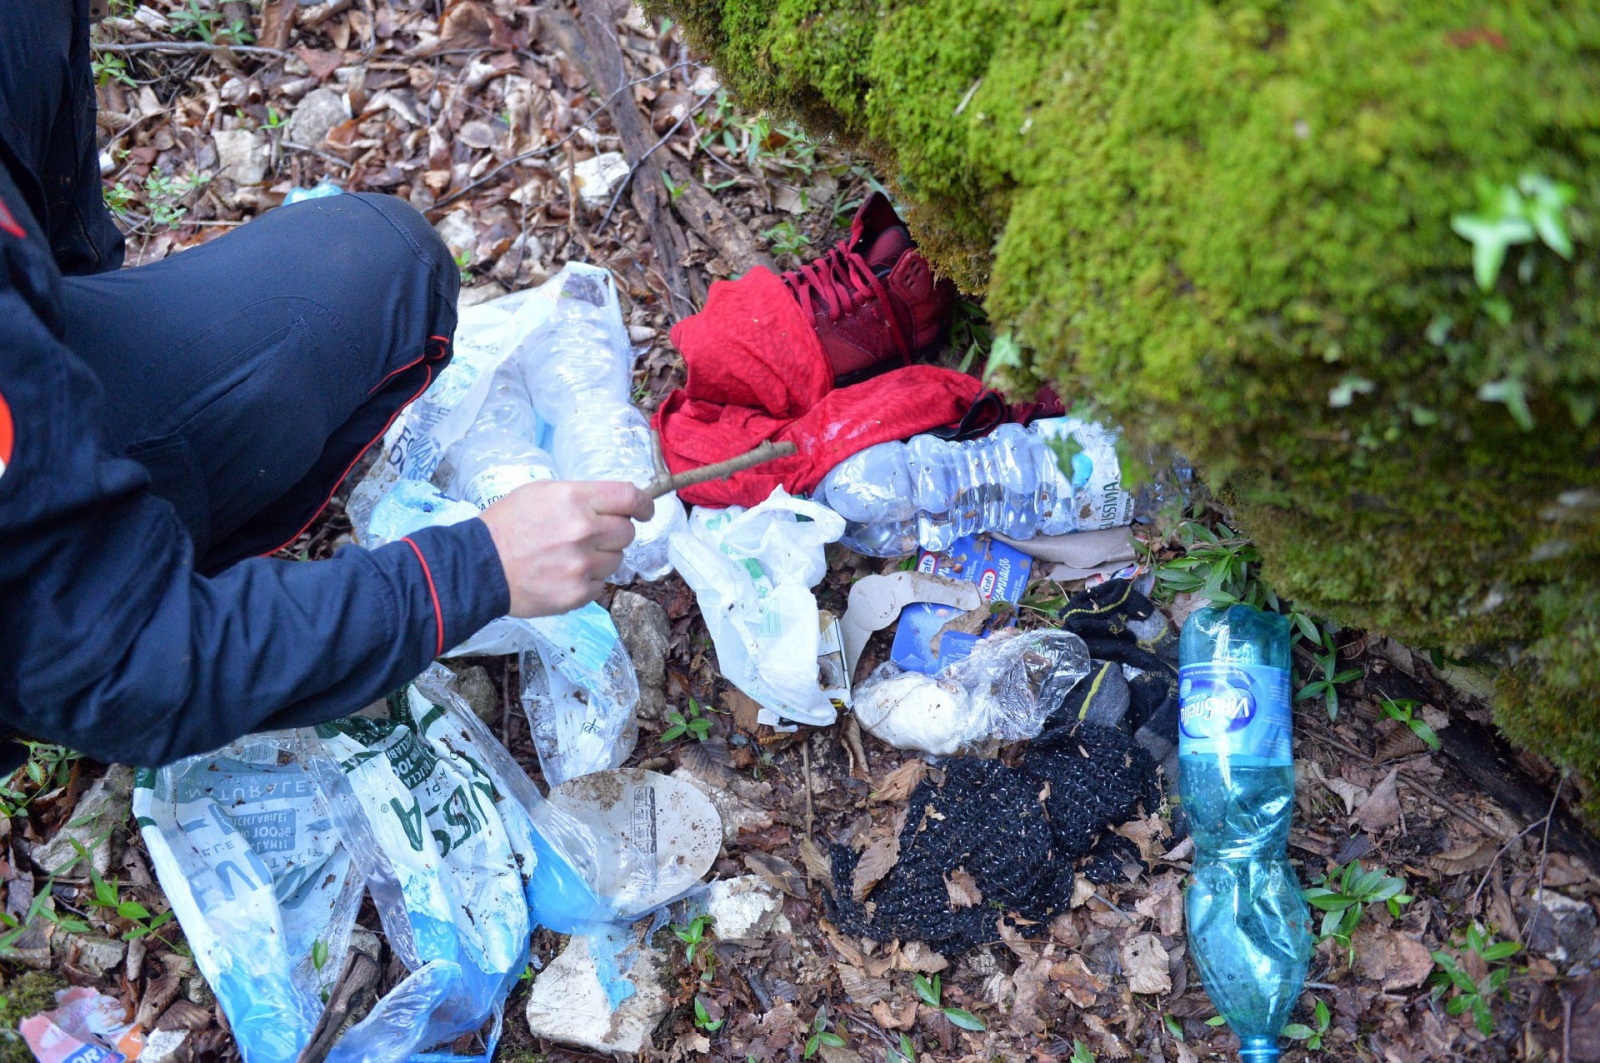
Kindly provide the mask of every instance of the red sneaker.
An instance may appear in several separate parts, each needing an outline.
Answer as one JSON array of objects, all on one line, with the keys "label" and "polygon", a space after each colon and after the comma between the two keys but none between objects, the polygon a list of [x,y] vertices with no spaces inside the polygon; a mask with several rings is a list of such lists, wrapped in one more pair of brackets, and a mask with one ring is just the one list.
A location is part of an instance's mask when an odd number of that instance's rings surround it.
[{"label": "red sneaker", "polygon": [[913,355],[940,342],[948,326],[957,289],[949,280],[936,279],[925,257],[916,249],[908,230],[884,195],[874,192],[862,205],[853,220],[850,235],[823,256],[781,277],[802,307],[814,315],[815,329],[833,368],[836,385],[845,385],[910,363]]}]

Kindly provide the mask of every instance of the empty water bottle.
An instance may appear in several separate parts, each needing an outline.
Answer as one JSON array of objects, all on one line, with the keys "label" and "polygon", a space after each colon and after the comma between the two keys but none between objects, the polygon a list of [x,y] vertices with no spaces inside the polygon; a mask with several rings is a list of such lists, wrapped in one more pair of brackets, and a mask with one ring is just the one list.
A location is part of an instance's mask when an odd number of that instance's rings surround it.
[{"label": "empty water bottle", "polygon": [[1186,622],[1180,639],[1180,687],[1179,784],[1182,806],[1196,848],[1191,882],[1185,898],[1189,945],[1209,997],[1241,1039],[1241,1059],[1249,1063],[1267,1063],[1278,1058],[1277,1038],[1303,986],[1311,948],[1308,909],[1285,852],[1295,794],[1291,739],[1289,619],[1237,604],[1199,609]]},{"label": "empty water bottle", "polygon": [[[525,386],[540,419],[550,427],[556,471],[566,480],[624,480],[643,487],[655,477],[654,444],[646,417],[631,404],[631,350],[610,275],[598,268],[572,264],[566,266],[560,292],[545,321],[526,336],[511,357],[525,372]],[[670,571],[666,544],[671,533],[687,527],[685,514],[674,493],[657,499],[652,520],[635,524],[636,540],[624,553],[624,562],[613,582],[627,582],[636,576],[655,580]]]},{"label": "empty water bottle", "polygon": [[467,433],[449,449],[441,465],[447,493],[483,510],[522,484],[556,478],[552,457],[533,442],[539,437],[539,425],[519,366],[508,360],[494,374],[481,409]]},{"label": "empty water bottle", "polygon": [[[918,549],[945,550],[961,536],[994,531],[1018,539],[1119,526],[1132,521],[1134,500],[1122,487],[1114,434],[1097,425],[1071,418],[1051,418],[1026,427],[1006,423],[985,438],[953,443],[928,434],[870,447],[839,463],[824,479],[814,495],[848,521],[842,543],[859,553],[882,557],[902,556]],[[1065,469],[1051,440],[1069,452]]]}]

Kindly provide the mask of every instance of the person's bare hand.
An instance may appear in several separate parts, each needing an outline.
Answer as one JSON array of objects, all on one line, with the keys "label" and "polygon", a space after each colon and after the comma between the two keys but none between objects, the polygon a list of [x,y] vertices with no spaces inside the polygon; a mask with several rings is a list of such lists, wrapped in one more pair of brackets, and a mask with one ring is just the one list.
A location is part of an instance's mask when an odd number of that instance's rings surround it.
[{"label": "person's bare hand", "polygon": [[521,486],[487,508],[481,515],[497,548],[510,590],[510,615],[522,617],[559,615],[596,599],[605,581],[621,565],[623,549],[635,538],[631,519],[649,520],[655,505],[642,489],[625,482],[543,481]]}]

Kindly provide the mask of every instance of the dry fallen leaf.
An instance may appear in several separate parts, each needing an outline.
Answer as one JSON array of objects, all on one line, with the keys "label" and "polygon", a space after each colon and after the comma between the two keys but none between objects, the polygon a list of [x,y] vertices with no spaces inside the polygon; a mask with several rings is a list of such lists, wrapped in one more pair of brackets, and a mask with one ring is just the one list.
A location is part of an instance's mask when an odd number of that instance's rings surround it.
[{"label": "dry fallen leaf", "polygon": [[893,868],[898,861],[900,853],[898,831],[894,830],[891,823],[874,828],[865,837],[870,839],[857,864],[852,885],[852,896],[860,903],[871,891]]},{"label": "dry fallen leaf", "polygon": [[895,967],[899,969],[925,974],[934,974],[949,967],[949,960],[922,942],[904,942],[896,954]]},{"label": "dry fallen leaf", "polygon": [[1376,835],[1398,823],[1400,815],[1397,784],[1398,768],[1394,768],[1372,790],[1356,811],[1354,821],[1370,834]]},{"label": "dry fallen leaf", "polygon": [[1172,986],[1168,968],[1169,956],[1157,935],[1150,933],[1132,935],[1123,942],[1121,953],[1122,964],[1128,979],[1128,986],[1134,993],[1153,994],[1169,992]]},{"label": "dry fallen leaf", "polygon": [[972,876],[963,868],[958,868],[944,879],[952,909],[959,909],[980,905],[983,901],[983,895]]},{"label": "dry fallen leaf", "polygon": [[1153,881],[1147,894],[1134,905],[1135,911],[1143,917],[1157,920],[1160,932],[1169,936],[1179,933],[1183,926],[1183,902],[1181,890],[1181,876],[1171,871]]},{"label": "dry fallen leaf", "polygon": [[1312,760],[1308,762],[1310,775],[1320,781],[1323,785],[1340,797],[1344,805],[1345,815],[1351,815],[1356,807],[1366,799],[1369,791],[1340,777],[1329,778],[1318,762]]},{"label": "dry fallen leaf", "polygon": [[808,877],[827,883],[832,880],[831,858],[819,848],[810,837],[801,839],[800,850],[801,860]]},{"label": "dry fallen leaf", "polygon": [[1362,976],[1380,984],[1386,992],[1420,986],[1433,968],[1433,960],[1429,949],[1417,939],[1408,934],[1372,925],[1365,924],[1357,929],[1353,939],[1357,957],[1357,968]]},{"label": "dry fallen leaf", "polygon": [[1494,839],[1482,838],[1450,851],[1434,855],[1428,858],[1429,865],[1436,870],[1448,875],[1468,874],[1485,869],[1494,859],[1499,846]]},{"label": "dry fallen leaf", "polygon": [[908,761],[887,775],[879,786],[873,792],[870,799],[875,802],[905,802],[930,769],[928,764],[919,758]]},{"label": "dry fallen leaf", "polygon": [[1086,1009],[1096,1005],[1100,993],[1108,987],[1105,979],[1090,970],[1080,954],[1073,953],[1064,961],[1053,965],[1049,972],[1050,979],[1056,985],[1063,996],[1077,1008]]},{"label": "dry fallen leaf", "polygon": [[774,854],[756,851],[744,854],[743,861],[746,867],[773,888],[797,899],[804,899],[806,895],[804,876],[787,860]]}]

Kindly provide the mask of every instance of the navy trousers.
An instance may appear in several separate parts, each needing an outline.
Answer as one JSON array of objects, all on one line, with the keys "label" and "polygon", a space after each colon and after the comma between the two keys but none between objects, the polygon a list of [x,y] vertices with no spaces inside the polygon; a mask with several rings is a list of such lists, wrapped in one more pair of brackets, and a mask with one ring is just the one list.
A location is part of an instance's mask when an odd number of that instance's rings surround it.
[{"label": "navy trousers", "polygon": [[67,0],[0,2],[0,152],[36,217],[50,219],[52,255],[63,272],[62,300],[68,344],[98,375],[105,391],[106,428],[114,444],[150,470],[155,493],[171,501],[195,542],[196,569],[207,573],[287,544],[311,523],[362,452],[448,359],[460,274],[443,242],[416,210],[392,197],[360,193],[312,200],[274,210],[212,241],[157,262],[119,270],[123,247],[101,204],[86,21]]}]

